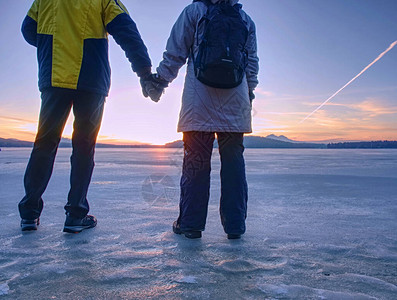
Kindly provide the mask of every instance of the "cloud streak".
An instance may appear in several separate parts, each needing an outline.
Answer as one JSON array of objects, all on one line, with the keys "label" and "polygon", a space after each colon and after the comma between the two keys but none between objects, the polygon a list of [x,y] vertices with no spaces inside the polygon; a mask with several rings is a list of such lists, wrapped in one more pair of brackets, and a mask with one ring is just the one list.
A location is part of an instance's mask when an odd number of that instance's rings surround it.
[{"label": "cloud streak", "polygon": [[27,119],[12,117],[0,115],[0,119],[1,119],[9,121],[17,122],[28,123],[35,123],[36,121],[31,120]]},{"label": "cloud streak", "polygon": [[378,61],[386,54],[391,50],[397,45],[397,40],[390,44],[391,45],[374,60],[359,73],[342,87],[327,99],[318,107],[312,112],[308,115],[302,120],[298,123],[300,124],[302,123],[309,118],[316,112],[320,109],[327,103],[336,96],[343,90],[359,77],[373,65]]}]

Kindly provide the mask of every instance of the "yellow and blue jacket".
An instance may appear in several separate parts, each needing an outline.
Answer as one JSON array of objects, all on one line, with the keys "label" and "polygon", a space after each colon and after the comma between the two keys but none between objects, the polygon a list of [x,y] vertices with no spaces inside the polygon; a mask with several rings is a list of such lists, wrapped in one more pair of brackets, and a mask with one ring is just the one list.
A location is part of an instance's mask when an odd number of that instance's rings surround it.
[{"label": "yellow and blue jacket", "polygon": [[22,24],[22,32],[26,41],[37,48],[37,53],[39,68],[39,87],[41,91],[48,87],[58,87],[72,89],[83,90],[107,95],[110,87],[110,67],[108,57],[108,33],[112,35],[116,42],[121,46],[130,62],[133,70],[139,75],[151,68],[151,62],[145,45],[134,22],[129,15],[127,10],[120,0],[35,0]]}]

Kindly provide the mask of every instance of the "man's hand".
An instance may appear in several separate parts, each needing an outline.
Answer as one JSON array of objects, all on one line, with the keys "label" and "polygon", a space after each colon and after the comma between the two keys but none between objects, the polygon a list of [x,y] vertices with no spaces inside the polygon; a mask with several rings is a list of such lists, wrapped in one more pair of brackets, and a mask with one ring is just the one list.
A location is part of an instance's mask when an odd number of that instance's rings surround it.
[{"label": "man's hand", "polygon": [[145,78],[141,78],[140,81],[142,88],[142,92],[145,98],[150,97],[152,101],[157,102],[160,100],[161,96],[164,92],[164,88],[168,87],[168,82],[163,79],[157,74],[151,74]]}]

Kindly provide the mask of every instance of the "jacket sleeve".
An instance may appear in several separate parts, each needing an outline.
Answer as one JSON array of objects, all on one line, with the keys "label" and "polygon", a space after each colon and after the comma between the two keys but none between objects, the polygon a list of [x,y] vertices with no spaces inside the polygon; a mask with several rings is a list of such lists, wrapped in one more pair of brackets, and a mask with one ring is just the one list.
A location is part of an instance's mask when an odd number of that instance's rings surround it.
[{"label": "jacket sleeve", "polygon": [[38,0],[36,0],[32,5],[29,11],[22,24],[21,30],[24,38],[30,45],[37,47],[37,30],[38,8]]},{"label": "jacket sleeve", "polygon": [[177,77],[179,70],[185,63],[190,54],[190,50],[194,43],[196,24],[195,4],[191,4],[185,8],[177,20],[172,29],[166,46],[166,51],[164,52],[162,61],[157,69],[157,73],[164,79],[169,82],[173,81]]},{"label": "jacket sleeve", "polygon": [[104,0],[104,15],[103,17],[107,32],[112,35],[117,44],[119,44],[124,51],[131,64],[133,71],[137,73],[140,76],[150,72],[151,64],[147,49],[140,35],[135,23],[129,15],[127,10],[120,0]]},{"label": "jacket sleeve", "polygon": [[258,80],[259,66],[259,59],[257,55],[257,45],[256,30],[254,22],[250,19],[250,26],[249,35],[247,43],[248,59],[248,64],[246,70],[246,75],[248,83],[249,88],[250,90],[254,90],[257,86],[259,82]]}]

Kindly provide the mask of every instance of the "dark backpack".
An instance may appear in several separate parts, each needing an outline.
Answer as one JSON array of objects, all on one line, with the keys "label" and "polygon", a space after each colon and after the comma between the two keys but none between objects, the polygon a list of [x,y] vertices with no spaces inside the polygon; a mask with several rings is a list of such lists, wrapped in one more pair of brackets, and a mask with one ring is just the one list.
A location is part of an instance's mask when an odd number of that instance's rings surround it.
[{"label": "dark backpack", "polygon": [[194,0],[193,2],[203,1],[207,6],[207,14],[199,21],[199,27],[204,21],[204,32],[196,58],[192,53],[196,78],[201,82],[208,86],[216,88],[229,89],[239,86],[242,82],[247,64],[247,54],[246,45],[248,37],[248,29],[240,14],[241,5],[239,4],[232,6],[223,2],[214,4],[208,0]]}]

